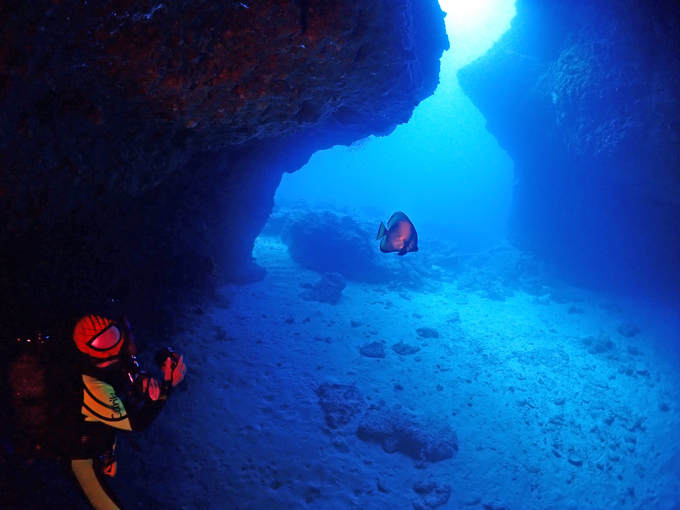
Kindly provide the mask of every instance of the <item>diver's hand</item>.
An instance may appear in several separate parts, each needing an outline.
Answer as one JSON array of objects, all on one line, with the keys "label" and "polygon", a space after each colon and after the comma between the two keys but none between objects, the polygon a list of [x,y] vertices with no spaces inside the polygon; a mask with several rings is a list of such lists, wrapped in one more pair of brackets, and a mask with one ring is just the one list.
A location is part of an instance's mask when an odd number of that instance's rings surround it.
[{"label": "diver's hand", "polygon": [[172,386],[174,387],[182,381],[186,372],[186,366],[183,361],[183,356],[180,356],[178,363],[173,372],[172,369],[172,361],[170,357],[167,358],[163,368],[164,375],[165,381],[172,381]]},{"label": "diver's hand", "polygon": [[158,381],[153,378],[145,377],[143,380],[143,393],[146,393],[148,389],[148,394],[151,400],[155,401],[159,398],[160,394],[160,385]]}]

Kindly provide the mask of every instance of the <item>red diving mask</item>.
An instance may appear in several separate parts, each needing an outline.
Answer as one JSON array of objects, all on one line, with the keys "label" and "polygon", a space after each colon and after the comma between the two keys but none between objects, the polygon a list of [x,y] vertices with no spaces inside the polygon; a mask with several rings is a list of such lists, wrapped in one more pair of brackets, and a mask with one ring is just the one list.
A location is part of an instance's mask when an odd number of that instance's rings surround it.
[{"label": "red diving mask", "polygon": [[120,352],[124,344],[125,335],[121,329],[115,322],[107,318],[94,315],[89,315],[80,319],[75,328],[73,337],[77,347],[80,351],[98,360],[107,360],[117,356]]}]

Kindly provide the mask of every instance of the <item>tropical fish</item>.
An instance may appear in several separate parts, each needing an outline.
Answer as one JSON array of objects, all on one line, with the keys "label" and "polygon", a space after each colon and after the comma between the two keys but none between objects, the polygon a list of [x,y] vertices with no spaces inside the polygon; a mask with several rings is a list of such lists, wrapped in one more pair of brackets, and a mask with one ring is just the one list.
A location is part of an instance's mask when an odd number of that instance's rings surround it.
[{"label": "tropical fish", "polygon": [[407,216],[402,212],[395,212],[387,223],[387,228],[381,221],[376,240],[381,239],[380,248],[381,252],[385,253],[396,252],[402,256],[409,252],[418,252],[418,242],[417,233],[413,224]]}]

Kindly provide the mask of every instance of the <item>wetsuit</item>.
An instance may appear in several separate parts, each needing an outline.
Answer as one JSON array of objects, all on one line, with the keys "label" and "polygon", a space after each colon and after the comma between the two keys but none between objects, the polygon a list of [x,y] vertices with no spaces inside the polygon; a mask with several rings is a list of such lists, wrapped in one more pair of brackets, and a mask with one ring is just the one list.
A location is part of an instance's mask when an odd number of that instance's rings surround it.
[{"label": "wetsuit", "polygon": [[123,508],[109,488],[104,476],[114,476],[116,471],[116,463],[113,456],[118,430],[133,431],[143,430],[151,424],[161,411],[172,389],[170,381],[163,383],[159,398],[155,401],[141,391],[140,385],[131,383],[126,372],[116,365],[103,369],[93,366],[87,367],[82,373],[82,402],[78,444],[71,456],[71,468],[84,494],[96,510],[119,510]]}]

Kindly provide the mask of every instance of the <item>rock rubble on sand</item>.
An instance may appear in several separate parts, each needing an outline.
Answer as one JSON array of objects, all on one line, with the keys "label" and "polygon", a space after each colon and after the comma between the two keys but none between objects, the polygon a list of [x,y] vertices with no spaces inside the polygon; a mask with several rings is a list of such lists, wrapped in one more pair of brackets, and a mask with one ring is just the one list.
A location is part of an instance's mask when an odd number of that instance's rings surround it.
[{"label": "rock rubble on sand", "polygon": [[391,346],[395,353],[402,356],[411,355],[416,353],[420,351],[420,348],[416,346],[404,343],[405,342],[401,341]]},{"label": "rock rubble on sand", "polygon": [[436,462],[451,458],[458,449],[457,436],[447,425],[425,425],[418,422],[415,417],[400,409],[390,408],[383,406],[372,406],[363,417],[357,431],[357,436],[363,441],[380,443],[385,452],[390,453],[398,452],[419,461]]},{"label": "rock rubble on sand", "polygon": [[355,385],[346,385],[338,384],[324,383],[317,386],[316,393],[319,398],[319,403],[324,413],[326,422],[330,428],[334,429],[347,424],[351,421],[353,417],[362,411],[365,407],[364,397]]},{"label": "rock rubble on sand", "polygon": [[420,499],[412,501],[412,503],[414,510],[422,510],[433,509],[446,504],[449,500],[451,493],[451,485],[447,484],[442,484],[432,481],[418,481],[413,486],[413,491],[420,495]]},{"label": "rock rubble on sand", "polygon": [[620,334],[628,338],[631,338],[635,336],[640,332],[640,328],[636,325],[632,323],[623,323],[616,329]]},{"label": "rock rubble on sand", "polygon": [[373,358],[386,358],[386,353],[385,344],[381,342],[376,341],[365,345],[360,348],[360,354],[366,357]]},{"label": "rock rubble on sand", "polygon": [[420,327],[422,328],[417,328],[416,331],[419,337],[424,338],[438,338],[440,337],[439,332],[435,329],[427,327]]},{"label": "rock rubble on sand", "polygon": [[605,334],[601,334],[596,337],[590,336],[582,339],[582,343],[590,354],[600,354],[608,358],[613,358],[615,355],[615,345],[611,340],[609,336]]},{"label": "rock rubble on sand", "polygon": [[299,296],[308,301],[315,301],[337,305],[340,299],[342,291],[346,286],[346,281],[344,277],[337,273],[324,273],[316,284],[301,284],[304,289]]}]

